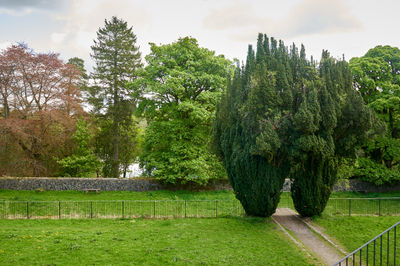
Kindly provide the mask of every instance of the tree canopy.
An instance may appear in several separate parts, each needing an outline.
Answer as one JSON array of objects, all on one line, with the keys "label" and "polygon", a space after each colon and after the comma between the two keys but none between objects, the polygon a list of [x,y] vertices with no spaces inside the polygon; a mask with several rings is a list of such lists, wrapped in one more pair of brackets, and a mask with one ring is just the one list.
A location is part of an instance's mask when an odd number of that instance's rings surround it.
[{"label": "tree canopy", "polygon": [[[135,80],[137,76],[137,71],[141,66],[141,56],[139,48],[136,44],[137,37],[133,32],[131,27],[129,28],[126,22],[116,17],[112,17],[110,21],[105,20],[105,26],[97,31],[97,39],[92,47],[92,57],[96,64],[92,77],[96,84],[88,89],[89,95],[89,101],[92,105],[96,116],[100,119],[99,124],[102,130],[103,135],[97,140],[99,153],[104,162],[103,175],[113,177],[119,177],[121,160],[120,157],[121,145],[131,145],[131,138],[123,134],[127,132],[126,129],[133,126],[132,114],[135,107],[135,100],[127,83]],[[113,149],[108,149],[111,142]],[[130,157],[130,162],[134,159]]]},{"label": "tree canopy", "polygon": [[0,53],[0,141],[0,174],[30,176],[37,176],[41,175],[50,176],[57,175],[59,170],[56,158],[65,156],[70,153],[71,145],[70,139],[75,127],[75,120],[84,113],[81,104],[80,91],[75,85],[81,78],[81,73],[72,65],[63,63],[55,53],[36,53],[25,45],[13,45]]},{"label": "tree canopy", "polygon": [[200,47],[195,39],[187,37],[180,39],[172,44],[160,45],[151,44],[151,53],[145,58],[148,64],[142,73],[142,77],[135,86],[143,89],[143,97],[140,107],[143,114],[147,120],[147,125],[140,162],[145,167],[147,174],[169,183],[184,183],[188,181],[204,184],[213,179],[224,177],[224,170],[218,159],[208,150],[209,133],[215,112],[215,107],[225,87],[229,71],[230,62],[222,56],[216,56],[213,51]]},{"label": "tree canopy", "polygon": [[305,50],[301,45],[300,53],[294,43],[289,49],[283,42],[259,34],[256,51],[249,45],[246,66],[236,68],[234,77],[218,108],[213,134],[217,153],[223,160],[230,181],[247,214],[259,216],[269,216],[273,214],[279,201],[280,192],[285,177],[289,177],[293,180],[292,195],[296,209],[301,215],[308,216],[320,214],[325,207],[333,185],[336,180],[337,166],[340,158],[354,156],[356,147],[364,141],[371,133],[373,114],[363,103],[361,96],[353,89],[351,74],[347,63],[343,60],[336,60],[330,57],[328,51],[323,51],[319,65],[306,59]]},{"label": "tree canopy", "polygon": [[400,49],[388,46],[378,46],[369,50],[363,57],[350,59],[350,64],[355,86],[363,97],[365,103],[372,108],[386,125],[387,130],[386,134],[377,136],[373,140],[363,143],[363,150],[364,156],[358,158],[356,166],[355,175],[360,176],[366,180],[379,185],[386,183],[392,183],[400,181],[400,171],[399,167],[400,159]]}]

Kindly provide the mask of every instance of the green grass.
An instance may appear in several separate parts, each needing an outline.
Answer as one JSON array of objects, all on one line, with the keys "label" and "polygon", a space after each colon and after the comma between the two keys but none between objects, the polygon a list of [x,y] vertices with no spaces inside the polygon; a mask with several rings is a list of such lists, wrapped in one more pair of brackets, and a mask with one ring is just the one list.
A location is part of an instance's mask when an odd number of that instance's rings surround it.
[{"label": "green grass", "polygon": [[[0,200],[43,201],[68,201],[89,200],[234,200],[235,198],[233,191],[210,191],[198,192],[182,190],[178,191],[169,191],[165,190],[157,191],[140,192],[126,191],[101,191],[99,194],[91,193],[86,194],[81,191],[41,191],[43,192],[30,191],[0,190]],[[383,193],[368,193],[346,192],[336,192],[332,193],[331,198],[361,198],[370,197],[374,198],[379,197],[400,197],[400,190],[399,192]],[[281,196],[281,201],[283,202],[290,198],[290,193],[284,192]]]},{"label": "green grass", "polygon": [[[348,252],[352,252],[396,223],[400,221],[399,217],[388,216],[384,217],[366,217],[354,216],[350,217],[342,216],[333,216],[323,215],[320,217],[314,217],[313,222],[324,229],[328,235],[335,239],[335,242],[338,243],[345,248]],[[397,254],[396,256],[397,262],[400,262],[400,228],[397,228]],[[387,247],[387,235],[383,235],[383,257],[385,258]],[[390,256],[393,256],[393,248],[394,232],[392,231],[389,238],[391,251]],[[369,259],[371,263],[373,245],[369,246]],[[377,240],[375,249],[380,250],[380,240]],[[366,261],[366,248],[363,255],[363,260]],[[389,258],[391,264],[393,258]],[[385,266],[387,261],[383,259]],[[376,256],[379,256],[379,251]]]},{"label": "green grass", "polygon": [[289,240],[270,219],[242,218],[222,218],[218,219],[190,219],[156,220],[139,219],[129,220],[0,220],[0,265],[133,265],[236,265],[311,265],[316,262],[308,257],[294,245]]},{"label": "green grass", "polygon": [[214,199],[223,200],[233,200],[235,197],[232,191],[215,191],[195,192],[182,190],[178,191],[169,191],[165,190],[157,191],[140,192],[128,191],[102,191],[98,194],[94,193],[89,193],[87,194],[81,191],[26,191],[4,190],[0,190],[0,200],[45,201],[69,201],[92,200],[216,200]]}]

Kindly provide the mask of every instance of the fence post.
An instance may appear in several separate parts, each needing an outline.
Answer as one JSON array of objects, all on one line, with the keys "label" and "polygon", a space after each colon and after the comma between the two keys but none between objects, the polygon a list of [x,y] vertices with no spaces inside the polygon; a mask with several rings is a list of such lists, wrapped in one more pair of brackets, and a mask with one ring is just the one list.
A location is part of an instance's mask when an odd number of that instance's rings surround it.
[{"label": "fence post", "polygon": [[185,202],[185,219],[187,216],[186,203],[186,199]]},{"label": "fence post", "polygon": [[92,220],[93,216],[93,203],[91,200],[90,204],[91,202],[90,207],[90,217]]},{"label": "fence post", "polygon": [[59,219],[61,219],[61,204],[59,200],[58,205],[59,208],[58,209]]},{"label": "fence post", "polygon": [[153,206],[153,218],[155,218],[155,210],[156,206],[156,202],[154,199]]},{"label": "fence post", "polygon": [[122,218],[124,218],[124,201],[122,201]]},{"label": "fence post", "polygon": [[351,216],[351,199],[349,199],[349,216]]},{"label": "fence post", "polygon": [[26,204],[26,209],[27,219],[29,219],[29,201],[27,201]]},{"label": "fence post", "polygon": [[218,200],[216,200],[216,217],[218,217]]},{"label": "fence post", "polygon": [[379,201],[379,216],[381,216],[381,199],[379,199],[378,203]]}]

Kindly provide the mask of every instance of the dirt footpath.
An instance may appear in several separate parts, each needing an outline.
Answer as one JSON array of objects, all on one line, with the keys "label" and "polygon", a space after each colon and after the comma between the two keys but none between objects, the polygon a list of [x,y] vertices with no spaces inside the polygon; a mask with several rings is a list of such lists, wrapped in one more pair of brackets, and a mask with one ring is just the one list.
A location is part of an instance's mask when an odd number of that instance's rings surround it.
[{"label": "dirt footpath", "polygon": [[292,210],[288,208],[279,208],[272,217],[280,224],[286,229],[290,231],[295,237],[298,240],[310,251],[317,257],[322,261],[329,265],[333,264],[340,260],[344,256],[337,251],[337,250],[308,228],[301,220],[297,213]]}]

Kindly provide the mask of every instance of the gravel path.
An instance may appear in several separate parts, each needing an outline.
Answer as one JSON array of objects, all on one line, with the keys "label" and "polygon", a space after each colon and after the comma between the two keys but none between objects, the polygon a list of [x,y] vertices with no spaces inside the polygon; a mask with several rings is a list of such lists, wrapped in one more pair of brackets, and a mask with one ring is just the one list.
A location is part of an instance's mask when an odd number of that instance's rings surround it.
[{"label": "gravel path", "polygon": [[340,260],[343,256],[338,251],[308,228],[301,220],[298,214],[292,210],[288,208],[278,208],[273,216],[274,220],[288,230],[310,251],[317,257],[322,261],[329,265],[333,264]]}]

